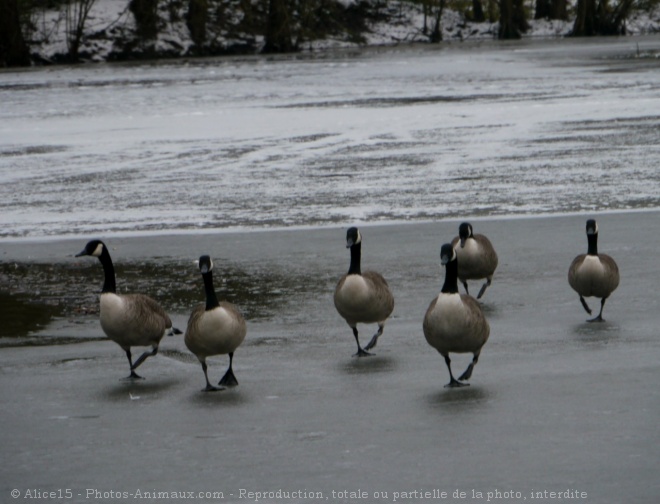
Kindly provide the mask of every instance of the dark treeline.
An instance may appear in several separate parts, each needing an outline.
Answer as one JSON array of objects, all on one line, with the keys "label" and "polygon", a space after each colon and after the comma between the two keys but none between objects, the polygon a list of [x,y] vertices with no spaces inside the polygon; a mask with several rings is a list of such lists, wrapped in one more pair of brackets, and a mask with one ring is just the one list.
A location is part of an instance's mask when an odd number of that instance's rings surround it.
[{"label": "dark treeline", "polygon": [[[30,46],[38,43],[34,38],[38,21],[43,27],[46,11],[59,11],[60,15],[54,23],[65,23],[67,52],[58,60],[74,62],[84,59],[83,42],[91,40],[112,39],[116,47],[110,59],[168,56],[156,50],[153,44],[166,23],[183,22],[193,44],[187,55],[210,55],[261,51],[270,53],[298,51],[308,42],[333,37],[361,44],[371,22],[398,22],[403,2],[382,0],[355,0],[351,2],[336,0],[126,0],[123,24],[118,22],[103,28],[89,28],[89,14],[95,4],[105,0],[0,0],[0,66],[23,66],[39,63],[39,56],[30,53]],[[633,11],[652,10],[660,0],[530,0],[526,3],[522,0],[407,0],[423,13],[423,26],[418,27],[430,43],[442,41],[441,19],[446,8],[462,14],[466,21],[498,23],[497,37],[501,39],[519,39],[529,28],[529,19],[575,19],[571,35],[582,36],[626,34],[626,20]],[[124,22],[128,16],[132,17],[131,23]],[[129,23],[130,30],[124,28]],[[173,52],[171,56],[182,54]]]}]

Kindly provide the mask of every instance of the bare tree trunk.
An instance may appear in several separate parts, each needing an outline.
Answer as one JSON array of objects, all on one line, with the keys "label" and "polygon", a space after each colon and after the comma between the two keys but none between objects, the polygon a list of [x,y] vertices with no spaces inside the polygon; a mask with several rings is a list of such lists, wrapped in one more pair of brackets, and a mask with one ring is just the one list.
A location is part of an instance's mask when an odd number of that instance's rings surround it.
[{"label": "bare tree trunk", "polygon": [[438,4],[434,23],[434,27],[431,33],[430,38],[430,42],[437,43],[443,40],[441,25],[441,21],[444,8],[444,0],[439,0]]},{"label": "bare tree trunk", "polygon": [[189,0],[186,18],[186,22],[191,38],[195,45],[195,49],[197,53],[202,53],[204,49],[204,44],[206,40],[206,30],[208,19],[208,0]]},{"label": "bare tree trunk", "polygon": [[474,22],[484,22],[486,19],[481,1],[482,0],[472,0],[472,17]]},{"label": "bare tree trunk", "polygon": [[498,38],[502,40],[511,39],[517,39],[521,38],[521,34],[515,23],[513,0],[500,0],[500,23],[498,35]]},{"label": "bare tree trunk", "polygon": [[85,25],[90,11],[96,0],[69,0],[66,9],[66,37],[70,61],[78,61],[80,47],[84,34]]},{"label": "bare tree trunk", "polygon": [[23,36],[21,29],[18,0],[0,0],[0,66],[29,66],[31,62],[28,48]]},{"label": "bare tree trunk", "polygon": [[551,6],[551,0],[536,0],[535,7],[535,12],[534,19],[543,19],[550,18]]},{"label": "bare tree trunk", "polygon": [[550,19],[564,20],[568,20],[567,0],[551,0]]},{"label": "bare tree trunk", "polygon": [[521,33],[525,33],[529,30],[530,26],[527,20],[525,11],[524,6],[524,0],[513,0],[513,21],[517,30]]},{"label": "bare tree trunk", "polygon": [[290,52],[295,49],[292,42],[290,15],[286,0],[269,0],[269,8],[266,31],[265,44],[262,52],[269,53],[279,53]]}]

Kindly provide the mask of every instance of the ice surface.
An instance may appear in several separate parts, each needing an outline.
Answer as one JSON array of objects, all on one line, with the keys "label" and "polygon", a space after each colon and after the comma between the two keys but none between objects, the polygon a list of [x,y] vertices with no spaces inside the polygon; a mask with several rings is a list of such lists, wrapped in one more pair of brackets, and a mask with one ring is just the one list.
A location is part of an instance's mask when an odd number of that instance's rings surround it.
[{"label": "ice surface", "polygon": [[[583,216],[473,220],[475,231],[489,235],[501,259],[498,270],[482,301],[492,331],[468,387],[457,390],[444,389],[449,377],[442,359],[424,340],[421,324],[427,305],[443,284],[438,247],[456,235],[459,221],[363,227],[363,267],[382,271],[393,289],[397,305],[371,358],[356,360],[353,334],[332,306],[333,283],[349,268],[343,228],[154,237],[117,239],[116,261],[159,257],[162,262],[192,268],[189,256],[212,253],[220,278],[223,263],[232,261],[248,271],[269,268],[312,279],[268,317],[250,320],[246,342],[236,353],[234,367],[240,385],[234,390],[211,394],[201,392],[204,380],[200,365],[186,349],[181,338],[165,338],[159,353],[140,368],[147,380],[132,385],[119,380],[128,373],[125,355],[110,341],[2,349],[0,435],[3,450],[0,495],[31,489],[72,489],[73,497],[64,502],[117,502],[110,498],[87,499],[87,490],[127,492],[223,492],[224,499],[202,498],[199,502],[254,502],[254,498],[239,499],[240,491],[320,491],[332,503],[394,502],[394,492],[448,491],[447,499],[409,498],[397,502],[486,502],[488,492],[518,492],[530,502],[557,502],[549,499],[531,500],[532,491],[579,491],[588,494],[581,502],[604,504],[655,503],[660,495],[658,479],[659,345],[657,330],[660,320],[655,271],[658,235],[641,231],[654,228],[658,212],[598,214],[600,251],[613,256],[620,266],[622,282],[606,304],[603,324],[591,324],[565,277],[572,258],[587,250]],[[76,249],[77,240],[44,242],[39,248],[27,242],[1,245],[3,256],[11,260],[32,251],[32,261],[70,261],[64,251]],[[82,316],[78,331],[89,337],[101,334],[97,319]],[[227,357],[210,358],[210,379],[219,380],[227,365]],[[265,498],[259,501],[280,504],[315,502],[309,498]],[[332,491],[367,491],[369,499],[333,496]],[[468,366],[469,355],[452,356],[456,372]],[[188,315],[174,312],[174,323],[182,328]],[[518,503],[524,499],[503,498],[489,502]],[[364,339],[376,328],[359,326]],[[467,493],[465,499],[451,497],[456,489]],[[374,492],[387,492],[387,498],[374,499]],[[43,335],[58,332],[57,323]]]},{"label": "ice surface", "polygon": [[149,231],[314,226],[354,222],[425,220],[461,216],[511,215],[658,208],[660,189],[658,169],[660,75],[657,71],[658,36],[636,38],[423,46],[325,53],[317,57],[237,58],[41,69],[0,74],[0,238],[127,233]]}]

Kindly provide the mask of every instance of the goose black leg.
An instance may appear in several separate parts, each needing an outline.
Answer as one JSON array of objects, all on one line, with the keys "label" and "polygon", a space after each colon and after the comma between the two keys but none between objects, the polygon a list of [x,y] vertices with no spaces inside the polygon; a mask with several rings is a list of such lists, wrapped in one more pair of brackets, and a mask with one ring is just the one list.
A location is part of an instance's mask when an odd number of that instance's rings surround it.
[{"label": "goose black leg", "polygon": [[126,380],[130,380],[145,379],[135,373],[132,361],[132,356],[131,352],[130,347],[128,348],[124,348],[124,350],[128,359],[129,363],[130,370],[131,372],[129,376],[124,379]]},{"label": "goose black leg", "polygon": [[361,347],[359,342],[358,331],[356,327],[353,327],[352,329],[358,347],[358,351],[354,356],[360,357],[371,356],[372,354],[368,352],[367,352]]},{"label": "goose black leg", "polygon": [[491,284],[491,278],[488,278],[481,288],[477,296],[477,299],[480,299],[482,297],[486,290]]},{"label": "goose black leg", "polygon": [[450,366],[451,361],[448,355],[448,354],[444,356],[445,362],[449,371],[450,377],[450,382],[444,386],[446,387],[444,388],[452,388],[456,387],[469,386],[469,384],[465,383],[461,383],[454,378],[453,375],[451,368],[451,364]]},{"label": "goose black leg", "polygon": [[465,289],[467,295],[469,295],[468,286],[467,281],[464,281],[462,282]]},{"label": "goose black leg", "polygon": [[592,314],[592,310],[591,310],[582,296],[580,296],[580,300],[584,308],[587,312],[588,314]]},{"label": "goose black leg", "polygon": [[472,361],[469,365],[465,372],[457,379],[461,381],[468,380],[469,380],[472,374],[474,367],[477,363],[478,362],[479,354],[475,354]]},{"label": "goose black leg", "polygon": [[237,386],[238,382],[234,374],[232,365],[233,361],[233,352],[229,353],[230,362],[229,367],[227,371],[219,383],[220,386]]},{"label": "goose black leg", "polygon": [[379,324],[378,329],[378,330],[374,335],[370,341],[364,348],[365,350],[369,350],[374,347],[376,346],[378,338],[382,335],[384,327],[383,325]]},{"label": "goose black leg", "polygon": [[209,392],[222,390],[222,388],[218,388],[211,385],[209,379],[208,380],[207,366],[206,362],[201,362],[202,368],[205,376],[206,382],[206,388],[201,390],[204,392]]},{"label": "goose black leg", "polygon": [[605,302],[607,298],[607,297],[601,299],[601,306],[599,314],[595,318],[587,320],[587,322],[604,322],[604,319],[602,318],[602,314]]},{"label": "goose black leg", "polygon": [[131,367],[131,371],[134,372],[135,369],[145,361],[148,357],[157,355],[158,350],[158,346],[153,346],[151,352],[147,351],[146,351],[135,361]]}]

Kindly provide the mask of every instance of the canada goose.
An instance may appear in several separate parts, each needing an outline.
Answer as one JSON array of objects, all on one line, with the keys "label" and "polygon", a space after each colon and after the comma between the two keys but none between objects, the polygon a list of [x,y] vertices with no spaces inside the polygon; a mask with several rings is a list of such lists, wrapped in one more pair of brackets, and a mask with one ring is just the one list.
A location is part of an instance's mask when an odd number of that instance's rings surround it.
[{"label": "canada goose", "polygon": [[457,281],[460,264],[456,251],[451,244],[446,244],[441,247],[441,264],[446,267],[445,281],[440,293],[430,304],[425,316],[423,324],[423,332],[428,343],[432,346],[444,357],[450,376],[450,381],[445,387],[456,387],[466,385],[456,380],[451,372],[449,353],[473,353],[473,359],[467,369],[458,379],[462,381],[469,379],[478,360],[482,348],[488,339],[490,331],[489,325],[478,302],[467,294],[459,294]]},{"label": "canada goose", "polygon": [[[349,271],[339,281],[334,292],[334,303],[338,312],[346,321],[352,329],[358,348],[357,357],[372,355],[366,351],[376,346],[378,338],[382,335],[385,322],[392,312],[394,307],[394,299],[386,281],[381,274],[373,271],[361,272],[361,234],[355,226],[347,230],[346,240],[351,256]],[[378,323],[378,330],[364,349],[360,346],[357,327],[357,323]]]},{"label": "canada goose", "polygon": [[[212,276],[213,262],[207,254],[199,258],[199,268],[203,278],[206,297],[206,303],[197,305],[193,310],[189,319],[184,339],[186,346],[200,360],[206,381],[206,387],[204,391],[222,390],[223,386],[237,386],[238,382],[234,375],[232,366],[234,352],[243,341],[246,335],[246,323],[243,317],[233,304],[225,301],[219,303],[214,289]],[[229,354],[229,367],[219,384],[221,388],[217,388],[211,385],[208,378],[206,358],[213,355],[220,355]]]},{"label": "canada goose", "polygon": [[[172,323],[169,317],[160,305],[154,299],[142,294],[117,294],[114,267],[107,247],[101,240],[91,240],[76,257],[85,256],[97,257],[102,264],[105,276],[104,282],[100,296],[100,323],[105,334],[125,351],[130,367],[130,374],[127,379],[139,379],[143,378],[135,373],[135,369],[147,358],[157,354],[160,341],[164,335],[181,334],[180,330],[172,327]],[[130,346],[150,346],[152,350],[146,351],[133,363]]]},{"label": "canada goose", "polygon": [[486,236],[479,234],[473,234],[473,229],[470,223],[464,222],[459,227],[459,235],[452,240],[452,244],[456,251],[458,258],[458,277],[463,284],[467,294],[469,294],[468,289],[467,280],[485,278],[486,281],[477,295],[477,300],[482,297],[487,287],[491,285],[492,278],[498,263],[498,257],[490,241]]},{"label": "canada goose", "polygon": [[603,321],[602,314],[606,300],[619,284],[619,271],[616,263],[610,256],[603,254],[598,254],[597,246],[598,234],[598,227],[595,220],[589,219],[586,224],[586,231],[588,242],[588,252],[577,256],[571,263],[568,274],[569,285],[579,294],[582,305],[588,314],[592,313],[584,298],[592,296],[601,298],[601,307],[598,316],[587,322]]}]

